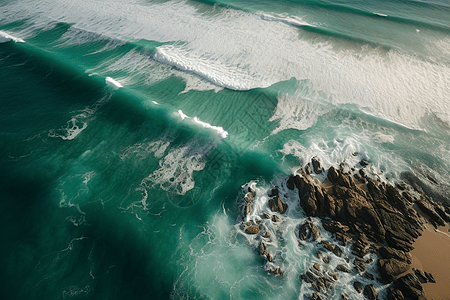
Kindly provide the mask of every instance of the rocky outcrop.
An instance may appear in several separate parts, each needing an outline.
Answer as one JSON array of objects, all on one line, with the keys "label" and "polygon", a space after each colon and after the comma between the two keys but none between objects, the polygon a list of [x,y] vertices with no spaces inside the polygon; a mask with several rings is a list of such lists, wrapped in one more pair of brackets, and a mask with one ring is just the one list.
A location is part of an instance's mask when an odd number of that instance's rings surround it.
[{"label": "rocky outcrop", "polygon": [[[315,299],[326,299],[330,288],[337,279],[324,270],[334,265],[329,259],[343,259],[347,262],[336,265],[335,271],[349,273],[361,279],[353,281],[355,292],[363,294],[366,299],[378,299],[377,293],[371,284],[365,286],[361,283],[376,279],[384,283],[395,283],[387,290],[387,298],[395,300],[408,299],[426,299],[421,283],[435,282],[431,274],[418,270],[403,276],[409,270],[412,259],[410,252],[414,247],[414,242],[422,233],[425,223],[429,222],[435,226],[443,225],[450,220],[450,206],[438,205],[425,195],[411,192],[411,188],[405,184],[394,186],[383,182],[372,175],[368,176],[365,170],[342,166],[338,168],[332,167],[325,171],[315,156],[306,167],[299,170],[286,181],[287,188],[298,193],[300,206],[308,217],[319,217],[324,229],[332,234],[338,244],[321,239],[320,232],[316,222],[310,218],[298,227],[298,247],[303,247],[307,241],[319,246],[317,256],[325,265],[314,264],[300,279],[304,282],[309,283],[316,292],[311,295]],[[268,206],[270,210],[258,217],[263,218],[263,224],[247,222],[244,226],[244,231],[248,234],[258,234],[256,238],[268,238],[260,244],[260,254],[266,261],[266,270],[275,275],[283,275],[283,271],[278,267],[274,267],[273,259],[282,261],[282,255],[272,256],[269,252],[266,245],[270,247],[270,233],[259,234],[261,230],[268,230],[266,226],[282,227],[276,224],[283,224],[288,206],[282,199],[288,195],[280,195],[280,190],[276,187],[268,191]],[[244,202],[243,216],[254,216],[253,202],[256,192],[249,188]],[[374,274],[366,271],[371,270],[374,260],[372,255],[378,255],[377,266],[381,278],[375,278]],[[324,184],[320,183],[312,172],[310,166],[316,175],[326,172],[327,178]],[[369,162],[362,160],[357,168],[368,166]],[[347,257],[349,248],[354,256],[351,260]],[[336,257],[327,253],[333,253]]]},{"label": "rocky outcrop", "polygon": [[319,161],[316,157],[313,157],[311,160],[311,161],[313,168],[314,172],[317,174],[319,174],[323,172],[323,169]]},{"label": "rocky outcrop", "polygon": [[391,281],[399,275],[405,272],[409,269],[409,265],[405,262],[398,260],[394,258],[389,258],[391,259],[380,259],[379,262],[379,269],[380,273],[383,278],[384,279],[390,282]]},{"label": "rocky outcrop", "polygon": [[373,289],[373,285],[369,284],[371,285],[366,285],[364,289],[363,294],[364,295],[366,299],[373,300],[378,299],[378,295],[374,288]]},{"label": "rocky outcrop", "polygon": [[277,212],[281,214],[284,214],[286,211],[288,207],[286,203],[281,201],[279,197],[277,196],[275,196],[275,197],[269,200],[269,208],[270,208],[272,212]]},{"label": "rocky outcrop", "polygon": [[319,230],[316,225],[314,225],[311,221],[307,221],[300,227],[299,232],[299,238],[302,240],[315,241],[319,238],[320,234]]},{"label": "rocky outcrop", "polygon": [[[352,175],[344,172],[342,168],[330,167],[327,172],[327,179],[330,185],[325,188],[308,171],[300,170],[287,180],[287,187],[292,190],[297,189],[300,200],[300,205],[308,217],[321,217],[323,228],[333,234],[336,239],[343,245],[351,244],[351,252],[358,258],[353,260],[353,265],[357,273],[365,278],[373,280],[374,275],[365,271],[366,265],[364,258],[369,253],[375,253],[379,255],[378,266],[382,281],[387,283],[395,281],[396,285],[388,293],[390,299],[401,299],[408,297],[415,299],[422,299],[423,290],[416,283],[418,275],[422,282],[427,282],[425,272],[416,271],[416,275],[410,274],[397,279],[398,276],[409,270],[412,258],[409,252],[414,248],[413,243],[422,233],[426,220],[415,210],[416,205],[428,218],[429,222],[436,226],[443,225],[450,220],[450,207],[436,204],[424,195],[418,197],[409,192],[409,187],[404,184],[398,187],[372,179],[362,169]],[[315,240],[310,223],[307,222],[300,227],[299,237],[303,240]],[[339,256],[343,254],[339,246],[326,241],[321,241],[323,248]],[[377,295],[371,284],[364,287],[364,294],[367,299],[377,299]],[[313,157],[311,164],[316,174],[325,171],[315,168],[321,164]],[[336,266],[337,271],[346,272],[353,272],[343,264]],[[355,289],[359,291],[362,287],[355,280]],[[365,167],[369,162],[361,161],[360,166]]]},{"label": "rocky outcrop", "polygon": [[399,290],[403,296],[408,297],[413,300],[425,300],[427,299],[424,293],[423,288],[418,278],[412,273],[410,273],[400,278],[394,282],[395,288]]}]

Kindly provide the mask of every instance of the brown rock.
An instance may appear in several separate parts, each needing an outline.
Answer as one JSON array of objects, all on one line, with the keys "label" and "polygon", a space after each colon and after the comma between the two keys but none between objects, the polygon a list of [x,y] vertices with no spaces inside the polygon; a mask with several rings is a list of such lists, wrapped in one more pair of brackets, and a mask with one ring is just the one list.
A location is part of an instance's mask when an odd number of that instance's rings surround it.
[{"label": "brown rock", "polygon": [[303,281],[307,283],[313,283],[317,278],[311,271],[307,271],[306,273],[301,275],[300,278]]},{"label": "brown rock", "polygon": [[269,200],[269,206],[272,212],[280,212],[278,213],[283,214],[286,212],[287,208],[288,207],[286,203],[282,202],[279,197],[276,197]]},{"label": "brown rock", "polygon": [[417,277],[421,283],[427,283],[428,281],[428,279],[426,275],[423,271],[413,268],[412,270]]},{"label": "brown rock", "polygon": [[324,300],[324,298],[320,295],[314,292],[312,296],[312,299],[315,300]]},{"label": "brown rock", "polygon": [[370,300],[374,300],[377,299],[378,295],[373,287],[373,285],[371,284],[365,286],[363,294],[365,297],[366,298]]},{"label": "brown rock", "polygon": [[436,280],[435,280],[433,275],[431,273],[425,272],[424,272],[428,280],[428,282],[432,283],[436,283]]},{"label": "brown rock", "polygon": [[250,226],[246,228],[245,227],[245,232],[249,234],[257,234],[260,230],[259,226],[257,225],[254,225]]},{"label": "brown rock", "polygon": [[329,219],[323,219],[322,222],[324,229],[332,233],[338,233],[336,232],[344,233],[348,232],[350,229],[347,225],[343,225],[341,222]]},{"label": "brown rock", "polygon": [[316,225],[309,221],[307,221],[300,227],[299,232],[299,238],[302,240],[316,241],[319,238],[320,234],[319,230]]},{"label": "brown rock", "polygon": [[374,280],[374,275],[368,272],[365,272],[363,275],[363,277],[368,278],[366,279]]},{"label": "brown rock", "polygon": [[322,173],[323,169],[320,163],[316,157],[313,157],[311,160],[314,172],[317,174],[318,174]]},{"label": "brown rock", "polygon": [[384,246],[379,249],[379,253],[382,258],[387,258],[385,259],[393,258],[398,259],[396,260],[407,262],[405,263],[411,264],[412,260],[412,255],[408,252],[403,251],[395,249],[391,247]]},{"label": "brown rock", "polygon": [[350,188],[354,186],[354,183],[352,178],[335,169],[334,167],[330,167],[328,171],[327,177],[330,181],[331,182],[335,184],[343,187]]},{"label": "brown rock", "polygon": [[327,256],[323,256],[322,259],[323,262],[327,264],[330,262],[329,257]]},{"label": "brown rock", "polygon": [[353,284],[353,285],[355,289],[358,293],[361,293],[363,289],[363,287],[361,283],[357,281],[356,280]]},{"label": "brown rock", "polygon": [[267,213],[263,213],[263,215],[266,219],[270,219],[270,215]]},{"label": "brown rock", "polygon": [[391,287],[388,288],[387,295],[387,299],[390,300],[403,300],[405,299],[402,293],[399,289],[396,288],[391,286]]},{"label": "brown rock", "polygon": [[318,263],[314,263],[313,268],[320,272],[320,265]]},{"label": "brown rock", "polygon": [[284,274],[284,272],[278,267],[269,271],[271,272],[271,273],[279,276],[283,276]]},{"label": "brown rock", "polygon": [[403,295],[410,298],[414,300],[426,300],[426,297],[423,291],[423,288],[419,280],[413,273],[409,273],[395,281],[395,287],[401,291]]},{"label": "brown rock", "polygon": [[351,272],[348,268],[341,264],[339,265],[337,265],[336,268],[338,271],[346,272],[347,273],[351,273]]},{"label": "brown rock", "polygon": [[279,217],[276,215],[272,215],[272,218],[271,218],[273,222],[278,222],[279,221]]},{"label": "brown rock", "polygon": [[245,216],[247,216],[251,214],[251,201],[249,204],[248,202],[245,206]]},{"label": "brown rock", "polygon": [[441,217],[435,210],[434,206],[430,203],[427,201],[422,199],[422,200],[416,202],[416,203],[422,211],[430,217],[430,221],[432,221],[433,225],[437,226],[437,225],[441,226],[445,226],[445,222]]},{"label": "brown rock", "polygon": [[393,259],[380,259],[379,262],[379,269],[381,276],[385,279],[389,281],[392,281],[395,277],[408,270],[409,268],[408,264],[405,262],[392,258]]}]

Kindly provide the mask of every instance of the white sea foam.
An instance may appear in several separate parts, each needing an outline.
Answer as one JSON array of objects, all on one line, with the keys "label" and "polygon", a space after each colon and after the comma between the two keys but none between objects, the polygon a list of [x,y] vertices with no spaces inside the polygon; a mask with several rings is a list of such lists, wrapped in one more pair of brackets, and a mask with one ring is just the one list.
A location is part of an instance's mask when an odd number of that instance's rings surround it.
[{"label": "white sea foam", "polygon": [[314,99],[308,99],[305,95],[291,96],[287,94],[283,94],[278,97],[277,106],[274,115],[268,121],[276,121],[278,124],[271,134],[276,134],[283,130],[291,128],[299,130],[306,130],[316,123],[318,117],[330,111],[330,107],[320,103]]},{"label": "white sea foam", "polygon": [[315,25],[310,24],[301,19],[300,17],[296,16],[289,16],[286,14],[278,14],[272,15],[265,13],[255,13],[260,16],[262,20],[269,21],[281,22],[289,25],[301,27],[304,26],[308,26],[315,27]]},{"label": "white sea foam", "polygon": [[195,182],[193,176],[194,171],[199,171],[203,170],[206,164],[205,156],[216,146],[214,144],[208,143],[200,145],[196,139],[194,139],[182,146],[171,150],[159,161],[159,168],[147,177],[143,179],[141,184],[144,188],[148,188],[150,182],[153,187],[158,187],[165,191],[179,195],[184,195],[190,190],[194,188]]},{"label": "white sea foam", "polygon": [[3,31],[0,31],[0,43],[4,43],[12,40],[13,41],[17,43],[19,42],[21,43],[25,43],[25,41],[23,39],[15,37]]},{"label": "white sea foam", "polygon": [[112,87],[114,88],[112,89],[118,89],[124,86],[114,79],[110,77],[106,77],[105,80],[106,84]]},{"label": "white sea foam", "polygon": [[68,121],[66,126],[58,129],[53,129],[49,130],[48,135],[50,137],[55,137],[60,138],[64,140],[72,140],[76,138],[80,133],[86,129],[90,121],[94,118],[93,116],[97,110],[105,104],[110,99],[111,95],[105,95],[94,104],[86,108],[73,117]]},{"label": "white sea foam", "polygon": [[185,114],[180,110],[179,110],[173,114],[181,118],[181,120],[186,120],[200,127],[209,129],[216,133],[217,137],[221,139],[227,138],[228,132],[223,129],[222,127],[218,126],[214,126],[208,123],[204,122],[200,120],[196,117],[191,118]]},{"label": "white sea foam", "polygon": [[57,21],[77,24],[77,28],[113,38],[130,38],[134,40],[144,39],[164,42],[181,40],[180,44],[158,47],[155,59],[185,72],[194,74],[219,86],[239,90],[268,86],[274,83],[294,77],[300,80],[309,78],[315,90],[324,92],[335,104],[355,104],[370,111],[374,114],[412,128],[421,128],[420,119],[428,113],[436,113],[445,122],[450,123],[450,101],[446,98],[450,91],[450,69],[445,60],[446,47],[427,47],[447,38],[440,34],[428,35],[417,42],[437,60],[424,60],[414,55],[381,49],[371,49],[329,37],[328,43],[315,40],[311,32],[306,33],[286,23],[295,21],[277,22],[272,21],[276,16],[254,14],[227,8],[215,8],[214,12],[201,13],[195,6],[183,1],[173,1],[148,3],[135,0],[103,2],[83,0],[45,0],[37,2],[24,0],[3,6],[5,20],[27,19],[31,16],[30,23],[44,27]]}]

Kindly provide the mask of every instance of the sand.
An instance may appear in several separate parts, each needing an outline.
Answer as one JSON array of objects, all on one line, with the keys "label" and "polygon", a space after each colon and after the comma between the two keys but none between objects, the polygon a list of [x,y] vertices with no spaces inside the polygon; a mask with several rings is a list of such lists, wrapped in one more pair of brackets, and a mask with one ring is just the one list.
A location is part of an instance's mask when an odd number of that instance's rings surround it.
[{"label": "sand", "polygon": [[422,236],[418,238],[414,244],[415,249],[410,252],[413,258],[413,261],[411,267],[427,272],[432,273],[437,283],[424,283],[423,286],[428,299],[440,300],[443,299],[447,300],[450,299],[450,229],[448,226],[439,228],[437,232],[430,224],[427,229],[424,230]]}]

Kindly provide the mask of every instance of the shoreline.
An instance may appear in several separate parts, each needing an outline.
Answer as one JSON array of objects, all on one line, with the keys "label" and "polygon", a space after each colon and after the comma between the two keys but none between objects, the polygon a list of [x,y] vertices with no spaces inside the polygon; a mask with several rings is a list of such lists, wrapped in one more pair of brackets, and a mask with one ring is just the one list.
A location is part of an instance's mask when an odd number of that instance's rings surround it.
[{"label": "shoreline", "polygon": [[[342,163],[338,169],[331,167],[324,171],[316,157],[283,182],[281,187],[276,186],[267,192],[268,199],[263,215],[255,217],[253,204],[256,194],[254,187],[248,186],[241,208],[242,212],[242,229],[246,234],[256,236],[259,243],[260,256],[265,260],[265,269],[276,276],[284,276],[284,271],[273,263],[276,256],[266,245],[271,242],[267,224],[275,224],[283,220],[285,212],[289,209],[287,202],[292,203],[292,199],[287,199],[286,189],[298,193],[298,204],[308,218],[295,231],[300,246],[310,242],[316,250],[316,255],[324,264],[320,265],[315,262],[298,280],[311,287],[311,299],[327,299],[340,277],[350,273],[355,278],[348,282],[353,283],[354,291],[363,295],[367,299],[450,299],[450,278],[446,273],[450,268],[450,236],[429,229],[433,227],[449,232],[450,206],[434,201],[423,192],[407,184],[394,186],[366,172],[365,168],[370,162],[362,161],[356,166],[344,168]],[[320,229],[332,233],[332,239],[327,241],[320,238]],[[334,257],[344,264],[330,264],[330,257]],[[321,182],[314,176],[318,174],[326,175],[326,179]],[[345,248],[351,249],[351,253],[343,254]],[[343,292],[340,299],[350,299]]]},{"label": "shoreline", "polygon": [[449,232],[450,228],[449,225],[438,227],[439,232],[429,226],[423,231],[422,236],[418,238],[414,244],[415,248],[411,251],[412,259],[411,269],[414,268],[422,270],[426,272],[432,273],[437,283],[423,283],[424,291],[428,298],[436,300],[446,299],[450,299],[450,277],[448,273],[450,269],[450,237]]}]

